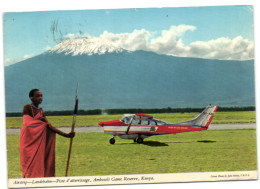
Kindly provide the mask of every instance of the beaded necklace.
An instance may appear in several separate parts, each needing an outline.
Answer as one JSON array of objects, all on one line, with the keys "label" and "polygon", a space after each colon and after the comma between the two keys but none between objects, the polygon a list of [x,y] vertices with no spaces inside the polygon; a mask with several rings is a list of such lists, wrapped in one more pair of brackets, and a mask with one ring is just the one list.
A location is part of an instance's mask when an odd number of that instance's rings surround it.
[{"label": "beaded necklace", "polygon": [[37,109],[38,110],[39,110],[37,113],[39,112],[41,108],[37,107],[32,104],[31,103],[31,107],[33,118],[35,116],[34,113],[33,108]]}]

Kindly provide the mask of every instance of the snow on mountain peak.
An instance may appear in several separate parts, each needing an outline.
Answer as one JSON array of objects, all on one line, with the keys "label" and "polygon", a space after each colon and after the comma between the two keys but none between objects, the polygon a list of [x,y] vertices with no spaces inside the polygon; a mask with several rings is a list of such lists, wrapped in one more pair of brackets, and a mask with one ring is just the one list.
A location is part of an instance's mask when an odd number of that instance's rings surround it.
[{"label": "snow on mountain peak", "polygon": [[69,39],[62,42],[51,49],[50,52],[63,53],[67,54],[65,55],[72,54],[72,56],[73,56],[85,54],[89,55],[98,54],[102,54],[116,52],[116,53],[121,52],[126,50],[122,48],[117,46],[113,42],[106,39],[96,38],[77,38],[75,39]]}]

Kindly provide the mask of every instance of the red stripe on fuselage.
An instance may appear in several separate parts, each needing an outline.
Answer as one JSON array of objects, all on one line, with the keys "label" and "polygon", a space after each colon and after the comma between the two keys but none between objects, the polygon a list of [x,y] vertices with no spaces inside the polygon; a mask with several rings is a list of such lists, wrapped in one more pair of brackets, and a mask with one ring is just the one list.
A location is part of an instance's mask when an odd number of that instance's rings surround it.
[{"label": "red stripe on fuselage", "polygon": [[[163,125],[159,126],[147,126],[141,125],[143,126],[138,125],[134,125],[130,127],[129,133],[135,134],[134,133],[138,134],[142,133],[147,134],[165,134],[178,133],[189,132],[198,131],[202,131],[208,129],[205,127],[199,127],[183,126],[173,125],[167,126]],[[157,130],[155,131],[131,131],[131,127],[157,127]],[[111,133],[125,133],[126,131],[125,132],[121,130],[105,130],[104,128],[104,132]]]}]

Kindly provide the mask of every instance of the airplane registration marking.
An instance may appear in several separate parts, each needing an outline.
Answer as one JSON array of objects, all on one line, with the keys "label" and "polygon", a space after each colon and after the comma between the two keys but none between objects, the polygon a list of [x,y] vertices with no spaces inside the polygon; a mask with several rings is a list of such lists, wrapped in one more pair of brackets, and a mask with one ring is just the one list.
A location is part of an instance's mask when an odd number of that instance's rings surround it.
[{"label": "airplane registration marking", "polygon": [[169,129],[185,129],[185,130],[190,128],[191,127],[179,126],[168,126]]}]

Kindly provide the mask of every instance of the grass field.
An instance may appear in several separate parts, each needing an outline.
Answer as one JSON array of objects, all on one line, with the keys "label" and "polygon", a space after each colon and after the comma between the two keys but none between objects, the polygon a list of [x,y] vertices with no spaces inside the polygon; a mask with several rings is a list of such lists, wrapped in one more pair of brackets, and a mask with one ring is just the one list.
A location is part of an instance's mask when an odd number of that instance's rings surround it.
[{"label": "grass field", "polygon": [[[169,135],[155,136],[145,139],[144,144],[137,144],[130,140],[123,140],[118,137],[115,145],[111,145],[107,142],[111,136],[101,133],[77,133],[73,141],[73,145],[69,172],[69,176],[106,175],[136,174],[161,173],[198,172],[257,170],[256,134],[256,130],[209,130],[207,131],[175,134]],[[7,135],[8,175],[9,178],[21,178],[19,154],[19,135]],[[69,144],[69,139],[57,135],[56,144],[56,176],[64,176],[66,167],[67,156]]]},{"label": "grass field", "polygon": [[[255,111],[239,111],[235,112],[217,112],[214,118],[212,123],[242,123],[255,122],[256,118]],[[93,125],[97,126],[99,122],[104,121],[119,119],[124,115],[121,114],[119,115],[91,115],[77,116],[77,120],[76,125],[79,126],[93,126]],[[195,117],[200,113],[198,112],[195,112],[191,113],[170,113],[152,114],[155,118],[163,120],[167,122],[175,123],[183,121],[194,118]],[[65,126],[71,126],[72,122],[72,116],[48,116],[47,118],[52,125],[56,127]],[[6,120],[6,127],[9,128],[20,128],[22,125],[23,118],[21,117],[7,117]]]}]

